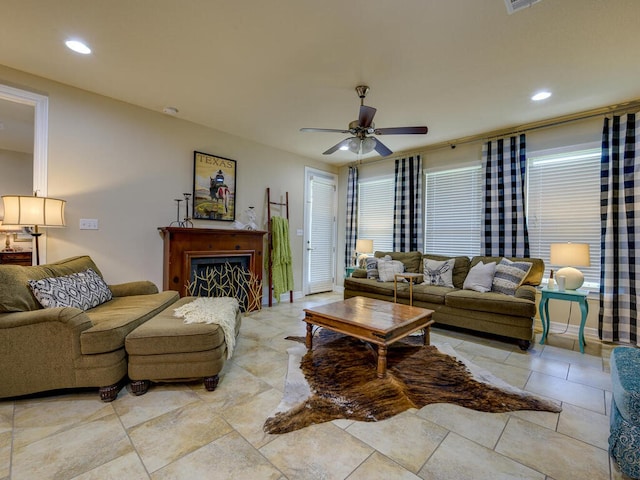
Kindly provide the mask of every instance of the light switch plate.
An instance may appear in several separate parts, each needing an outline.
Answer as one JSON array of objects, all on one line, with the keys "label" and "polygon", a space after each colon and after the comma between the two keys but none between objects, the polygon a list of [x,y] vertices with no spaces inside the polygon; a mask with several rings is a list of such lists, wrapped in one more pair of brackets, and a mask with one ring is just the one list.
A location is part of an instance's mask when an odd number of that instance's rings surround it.
[{"label": "light switch plate", "polygon": [[80,219],[80,230],[98,230],[98,219]]}]

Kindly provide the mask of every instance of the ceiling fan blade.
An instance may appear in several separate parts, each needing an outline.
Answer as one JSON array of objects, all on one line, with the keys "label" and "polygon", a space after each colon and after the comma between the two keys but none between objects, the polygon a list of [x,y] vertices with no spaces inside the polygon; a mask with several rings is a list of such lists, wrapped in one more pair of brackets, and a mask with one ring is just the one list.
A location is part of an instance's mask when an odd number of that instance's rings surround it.
[{"label": "ceiling fan blade", "polygon": [[358,122],[360,127],[367,128],[371,126],[374,117],[377,110],[375,108],[364,105],[361,105],[359,115]]},{"label": "ceiling fan blade", "polygon": [[[393,153],[392,151],[381,142],[377,139],[373,138],[376,142],[376,144],[374,148],[379,155],[383,156],[387,156]],[[370,137],[368,138],[372,138],[374,137]]]},{"label": "ceiling fan blade", "polygon": [[418,126],[416,127],[399,127],[383,128],[375,129],[374,132],[377,135],[390,135],[413,134],[427,134],[428,130],[427,126]]},{"label": "ceiling fan blade", "polygon": [[352,133],[348,130],[334,129],[314,128],[301,128],[300,131],[303,132],[320,132],[337,133],[341,133],[345,134]]},{"label": "ceiling fan blade", "polygon": [[329,155],[335,152],[341,148],[343,146],[347,146],[350,140],[356,137],[350,137],[346,139],[345,139],[327,150],[322,154],[325,155]]}]

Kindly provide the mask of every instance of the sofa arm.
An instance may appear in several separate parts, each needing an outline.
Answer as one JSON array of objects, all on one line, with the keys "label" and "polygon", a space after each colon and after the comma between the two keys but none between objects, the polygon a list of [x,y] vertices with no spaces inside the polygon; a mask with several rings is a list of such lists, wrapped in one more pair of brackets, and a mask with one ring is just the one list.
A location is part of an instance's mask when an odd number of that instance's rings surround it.
[{"label": "sofa arm", "polygon": [[158,293],[158,288],[153,282],[147,281],[135,281],[121,284],[109,285],[109,287],[114,297],[123,297],[137,295],[146,295]]},{"label": "sofa arm", "polygon": [[0,379],[0,398],[9,397],[76,385],[77,371],[81,356],[80,341],[81,332],[90,328],[92,324],[85,311],[72,307],[56,307],[22,312],[0,313]]},{"label": "sofa arm", "polygon": [[0,313],[0,330],[10,329],[33,326],[37,328],[37,324],[47,324],[57,322],[63,324],[66,328],[80,332],[89,328],[92,326],[92,322],[82,309],[71,307],[57,307],[53,308],[45,308],[36,310],[20,312]]},{"label": "sofa arm", "polygon": [[519,298],[535,302],[536,296],[536,288],[532,286],[528,285],[521,285],[516,291],[514,297]]},{"label": "sofa arm", "polygon": [[367,278],[367,269],[357,268],[352,272],[351,276],[354,278]]}]

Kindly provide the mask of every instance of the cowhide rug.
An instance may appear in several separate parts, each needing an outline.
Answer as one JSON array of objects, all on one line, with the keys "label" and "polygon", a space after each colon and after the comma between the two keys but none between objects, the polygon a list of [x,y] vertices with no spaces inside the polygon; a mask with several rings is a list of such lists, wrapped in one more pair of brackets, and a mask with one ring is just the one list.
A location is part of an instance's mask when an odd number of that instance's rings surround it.
[{"label": "cowhide rug", "polygon": [[286,380],[284,398],[272,416],[265,421],[264,430],[268,433],[277,434],[289,432],[311,425],[338,419],[348,419],[371,422],[386,419],[410,408],[420,408],[431,403],[451,403],[484,412],[502,412],[518,410],[561,411],[560,406],[510,385],[458,355],[450,345],[434,346],[422,346],[419,339],[411,337],[389,346],[387,376],[382,379],[377,378],[375,351],[371,346],[353,338],[322,329],[314,339],[313,351],[307,352],[302,337],[286,337],[303,343],[289,349],[289,369]]}]

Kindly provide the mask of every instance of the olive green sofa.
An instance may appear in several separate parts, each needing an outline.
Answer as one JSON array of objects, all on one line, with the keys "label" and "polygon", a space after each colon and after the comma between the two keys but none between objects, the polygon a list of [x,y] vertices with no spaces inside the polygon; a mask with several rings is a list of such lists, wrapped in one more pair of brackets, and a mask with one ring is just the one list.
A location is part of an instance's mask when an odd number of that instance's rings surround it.
[{"label": "olive green sofa", "polygon": [[148,281],[138,281],[108,286],[113,298],[88,310],[72,307],[43,308],[32,293],[27,281],[64,276],[92,269],[102,278],[101,272],[89,256],[79,256],[40,266],[0,265],[0,398],[11,397],[59,389],[85,387],[98,387],[103,401],[114,400],[128,369],[125,348],[125,337],[137,327],[178,300],[179,296],[175,291],[158,292],[156,285]]},{"label": "olive green sofa", "polygon": [[[541,259],[529,258],[508,258],[513,261],[524,261],[532,263],[532,268],[513,296],[494,292],[483,293],[476,291],[463,289],[464,281],[470,269],[478,263],[500,262],[501,257],[492,257],[478,256],[471,259],[463,256],[452,257],[424,254],[416,252],[375,252],[375,257],[380,258],[389,255],[392,259],[401,261],[404,265],[405,272],[423,273],[423,258],[441,261],[456,258],[453,270],[453,288],[420,283],[413,286],[413,305],[434,310],[433,317],[437,325],[446,325],[516,339],[521,350],[527,350],[534,338],[534,329],[536,286],[540,284],[544,271],[544,263]],[[366,279],[366,269],[357,269],[344,282],[344,299],[359,296],[394,301],[394,282],[381,282],[375,279]],[[399,303],[409,304],[409,285],[405,283],[397,283],[397,299]]]}]

